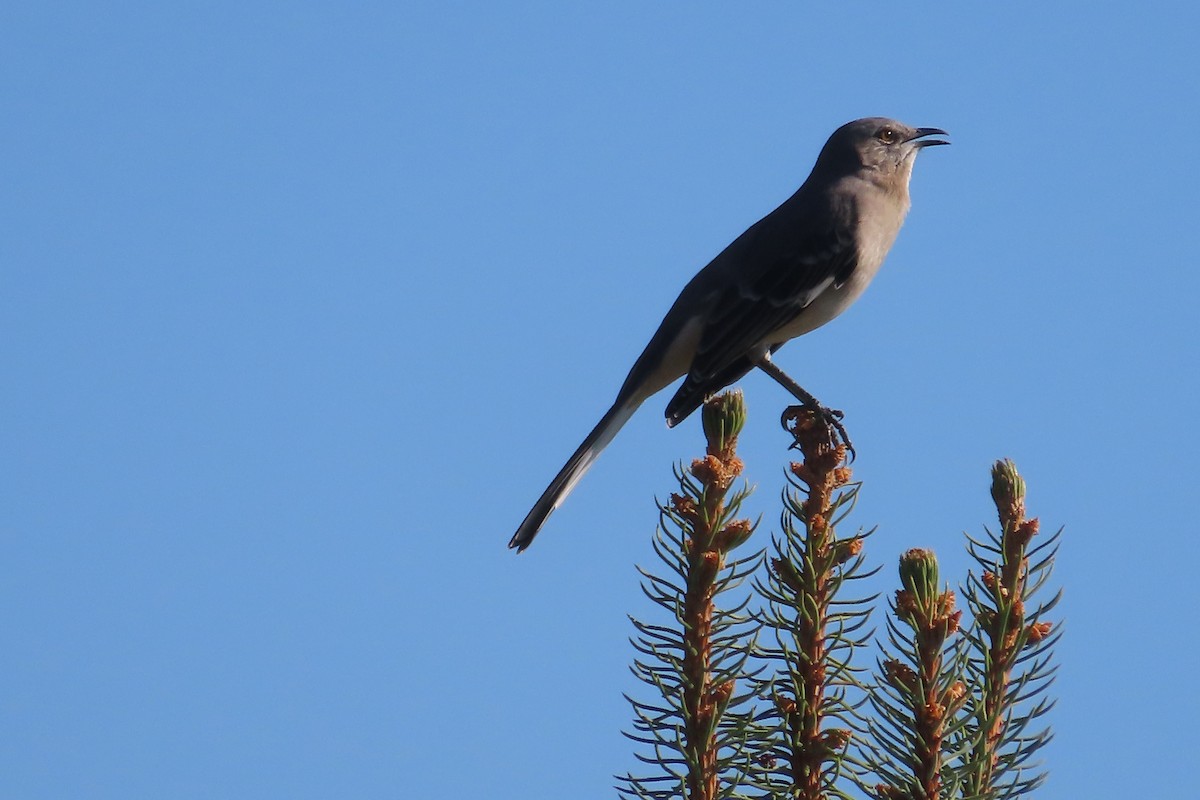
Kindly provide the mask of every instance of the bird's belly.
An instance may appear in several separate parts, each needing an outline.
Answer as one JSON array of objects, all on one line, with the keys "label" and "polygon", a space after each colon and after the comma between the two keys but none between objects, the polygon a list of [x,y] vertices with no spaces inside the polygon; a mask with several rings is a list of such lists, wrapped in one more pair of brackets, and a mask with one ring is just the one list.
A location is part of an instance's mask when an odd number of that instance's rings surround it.
[{"label": "bird's belly", "polygon": [[848,281],[840,287],[831,287],[820,294],[792,320],[771,335],[769,345],[777,345],[821,327],[841,314],[862,294],[874,273],[870,275],[861,275],[857,269]]}]

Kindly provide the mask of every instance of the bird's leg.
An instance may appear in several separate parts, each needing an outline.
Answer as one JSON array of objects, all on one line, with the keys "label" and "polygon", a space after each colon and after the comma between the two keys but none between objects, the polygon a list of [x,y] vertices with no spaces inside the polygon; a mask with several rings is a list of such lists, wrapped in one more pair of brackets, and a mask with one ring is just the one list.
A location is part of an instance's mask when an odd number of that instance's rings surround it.
[{"label": "bird's leg", "polygon": [[758,367],[783,387],[806,407],[816,412],[821,416],[830,432],[830,441],[834,443],[834,432],[846,446],[850,461],[854,460],[856,453],[842,421],[844,415],[842,411],[828,408],[821,404],[816,398],[797,383],[781,369],[771,361],[770,354],[766,353],[755,363]]}]

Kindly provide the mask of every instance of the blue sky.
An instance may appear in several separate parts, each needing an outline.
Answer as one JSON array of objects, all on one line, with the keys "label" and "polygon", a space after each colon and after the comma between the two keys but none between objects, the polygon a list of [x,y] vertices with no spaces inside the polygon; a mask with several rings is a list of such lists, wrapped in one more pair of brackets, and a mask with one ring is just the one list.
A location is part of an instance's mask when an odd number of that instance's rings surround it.
[{"label": "blue sky", "polygon": [[[924,152],[912,180],[913,210],[883,271],[862,301],[831,325],[782,349],[777,362],[827,403],[845,410],[865,485],[852,522],[881,528],[868,549],[889,590],[896,556],[913,545],[937,548],[949,577],[965,571],[961,532],[992,523],[986,473],[993,458],[1012,456],[1030,482],[1030,506],[1048,528],[1066,526],[1056,579],[1067,591],[1047,798],[1175,794],[1195,745],[1195,527],[1197,214],[1199,116],[1194,7],[1031,3],[884,7],[873,4],[451,3],[13,4],[0,13],[0,346],[3,476],[0,486],[0,796],[19,798],[268,798],[611,795],[612,775],[634,767],[626,741],[630,615],[648,612],[633,565],[649,563],[655,498],[672,490],[671,467],[702,449],[697,419],[667,431],[657,396],[637,415],[524,556],[504,548],[529,505],[604,409],[679,288],[730,240],[796,189],[830,130],[857,116],[886,115],[950,131],[954,146]],[[772,527],[787,453],[775,420],[787,398],[763,375],[743,380],[752,419],[741,449],[757,491],[748,509]]]}]

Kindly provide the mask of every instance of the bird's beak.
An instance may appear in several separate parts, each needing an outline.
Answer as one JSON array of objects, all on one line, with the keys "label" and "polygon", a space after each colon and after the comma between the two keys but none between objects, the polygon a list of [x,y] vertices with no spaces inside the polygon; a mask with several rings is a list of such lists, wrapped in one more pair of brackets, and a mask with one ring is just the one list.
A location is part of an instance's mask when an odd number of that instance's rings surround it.
[{"label": "bird's beak", "polygon": [[949,142],[939,139],[933,139],[917,141],[927,136],[936,135],[949,136],[947,132],[939,128],[928,127],[916,128],[915,134],[906,141],[913,143],[915,147],[920,148],[939,145],[949,145]]}]

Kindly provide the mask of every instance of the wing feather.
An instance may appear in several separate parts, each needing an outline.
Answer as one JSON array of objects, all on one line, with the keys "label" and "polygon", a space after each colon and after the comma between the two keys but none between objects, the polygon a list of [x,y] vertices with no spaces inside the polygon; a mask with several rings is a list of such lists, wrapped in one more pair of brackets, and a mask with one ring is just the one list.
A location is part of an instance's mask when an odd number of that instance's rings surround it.
[{"label": "wing feather", "polygon": [[784,248],[777,229],[759,232],[752,228],[747,234],[758,234],[728,255],[739,260],[728,268],[736,277],[713,296],[708,304],[710,311],[688,374],[667,407],[667,422],[673,425],[687,416],[708,397],[746,374],[763,352],[782,343],[770,341],[771,334],[794,322],[817,297],[832,287],[841,287],[853,273],[857,260],[857,248],[850,234],[842,231],[827,231],[789,236]]}]

